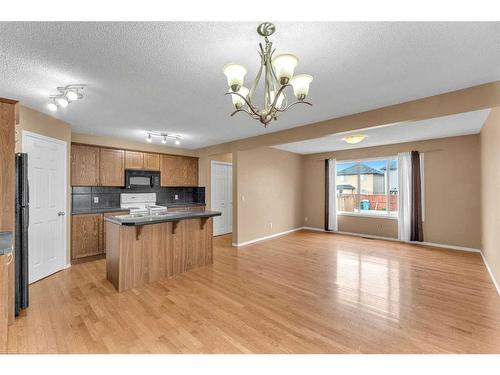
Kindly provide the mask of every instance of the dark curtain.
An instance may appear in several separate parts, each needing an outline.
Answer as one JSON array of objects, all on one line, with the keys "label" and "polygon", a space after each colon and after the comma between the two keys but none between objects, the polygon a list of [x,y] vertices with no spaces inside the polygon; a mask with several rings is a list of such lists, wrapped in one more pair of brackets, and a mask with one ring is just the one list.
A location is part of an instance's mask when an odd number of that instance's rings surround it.
[{"label": "dark curtain", "polygon": [[422,200],[421,202],[422,193],[420,163],[420,155],[418,151],[411,151],[411,161],[412,171],[411,182],[412,186],[411,209],[411,229],[410,240],[422,242],[423,240],[423,233],[422,210]]},{"label": "dark curtain", "polygon": [[325,226],[325,231],[329,231],[329,159],[325,159],[325,220],[324,218]]}]

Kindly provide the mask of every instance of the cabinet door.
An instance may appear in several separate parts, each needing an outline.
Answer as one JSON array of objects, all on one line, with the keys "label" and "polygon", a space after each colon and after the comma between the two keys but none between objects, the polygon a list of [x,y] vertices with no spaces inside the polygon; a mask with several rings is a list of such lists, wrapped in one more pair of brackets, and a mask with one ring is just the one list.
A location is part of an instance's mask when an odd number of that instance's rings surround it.
[{"label": "cabinet door", "polygon": [[130,151],[125,151],[125,169],[143,169],[144,165],[143,160],[143,154],[142,152]]},{"label": "cabinet door", "polygon": [[72,218],[71,254],[72,261],[73,260],[95,255],[102,254],[103,250],[102,237],[103,239],[102,228],[102,214],[83,214],[81,215],[73,215]]},{"label": "cabinet door", "polygon": [[182,162],[182,158],[176,156],[166,155],[161,155],[160,160],[161,186],[182,186],[182,168],[183,170]]},{"label": "cabinet door", "polygon": [[125,186],[124,175],[124,150],[109,149],[101,148],[100,153],[100,186]]},{"label": "cabinet door", "polygon": [[81,145],[72,144],[71,149],[71,186],[95,186],[99,185],[99,163],[100,155],[98,147]]},{"label": "cabinet door", "polygon": [[184,175],[185,180],[184,181],[183,185],[188,186],[198,186],[198,159],[196,158],[185,158],[185,162],[184,163],[186,171]]},{"label": "cabinet door", "polygon": [[146,170],[159,171],[160,169],[160,155],[158,154],[147,153],[143,153],[143,159],[144,169]]}]

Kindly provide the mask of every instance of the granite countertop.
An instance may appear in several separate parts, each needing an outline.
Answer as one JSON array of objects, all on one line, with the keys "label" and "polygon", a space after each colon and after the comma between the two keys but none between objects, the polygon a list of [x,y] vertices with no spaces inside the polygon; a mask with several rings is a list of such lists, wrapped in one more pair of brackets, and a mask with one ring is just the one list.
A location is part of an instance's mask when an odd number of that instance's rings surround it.
[{"label": "granite countertop", "polygon": [[189,211],[185,212],[176,212],[168,213],[164,215],[159,215],[136,217],[121,218],[118,216],[109,216],[104,219],[116,224],[130,226],[137,226],[161,223],[166,222],[176,221],[190,219],[203,218],[207,218],[217,216],[221,216],[221,212],[215,211]]},{"label": "granite countertop", "polygon": [[7,231],[1,231],[0,234],[0,255],[10,254],[13,250],[13,232]]},{"label": "granite countertop", "polygon": [[[72,211],[72,215],[85,214],[104,213],[109,212],[128,211],[128,209],[117,207],[109,207],[107,208],[92,208],[76,209]],[[204,203],[188,202],[190,203],[170,203],[166,204],[167,208],[172,207],[172,208],[177,207],[186,207],[199,206],[203,206],[206,204]],[[164,203],[159,202],[158,205],[164,206]]]},{"label": "granite countertop", "polygon": [[128,209],[126,209],[118,207],[109,207],[107,208],[93,208],[87,209],[89,208],[83,209],[77,209],[72,211],[72,215],[85,214],[102,213],[109,212],[128,211]]}]

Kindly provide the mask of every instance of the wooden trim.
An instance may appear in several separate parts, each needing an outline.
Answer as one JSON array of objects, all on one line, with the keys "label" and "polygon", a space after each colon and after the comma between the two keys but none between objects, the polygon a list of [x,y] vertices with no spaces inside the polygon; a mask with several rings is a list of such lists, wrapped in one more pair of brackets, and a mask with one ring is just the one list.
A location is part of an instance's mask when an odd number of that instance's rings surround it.
[{"label": "wooden trim", "polygon": [[19,102],[19,101],[6,98],[0,97],[0,102],[8,104],[18,104]]}]

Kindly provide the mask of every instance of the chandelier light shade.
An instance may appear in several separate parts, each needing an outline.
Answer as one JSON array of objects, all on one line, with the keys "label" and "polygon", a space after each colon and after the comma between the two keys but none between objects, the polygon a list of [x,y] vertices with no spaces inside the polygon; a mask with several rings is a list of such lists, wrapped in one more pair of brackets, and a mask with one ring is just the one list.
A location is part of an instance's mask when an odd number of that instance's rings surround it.
[{"label": "chandelier light shade", "polygon": [[244,78],[247,72],[247,70],[244,66],[237,64],[230,63],[225,65],[224,70],[224,74],[226,75],[227,81],[229,86],[233,92],[238,92],[241,87],[244,83]]},{"label": "chandelier light shade", "polygon": [[240,108],[244,105],[245,105],[245,100],[243,99],[247,98],[249,93],[249,89],[243,86],[241,86],[239,90],[236,92],[240,95],[233,95],[232,97],[232,101],[235,107],[239,109]]},{"label": "chandelier light shade", "polygon": [[272,62],[273,67],[280,84],[287,84],[293,76],[295,68],[298,63],[298,58],[291,54],[282,54],[275,57]]},{"label": "chandelier light shade", "polygon": [[[312,75],[302,74],[294,76],[295,70],[299,61],[297,57],[291,54],[281,54],[274,56],[273,44],[268,39],[275,31],[275,26],[271,23],[263,23],[257,27],[257,33],[264,38],[264,45],[259,42],[260,68],[249,90],[243,86],[247,69],[243,66],[235,63],[225,64],[223,71],[227,79],[229,90],[225,95],[231,95],[233,104],[236,110],[231,115],[241,112],[245,112],[251,117],[259,121],[266,127],[272,120],[276,120],[280,114],[298,103],[313,105],[305,100],[309,92],[309,86],[313,79]],[[262,78],[264,88],[264,103],[259,107],[254,104],[254,95]],[[289,103],[285,89],[291,86],[298,101]]]},{"label": "chandelier light shade", "polygon": [[314,78],[310,75],[306,74],[300,74],[298,75],[293,77],[290,82],[293,88],[294,93],[297,99],[299,100],[303,100],[308,94],[309,90],[309,86],[313,79]]}]

